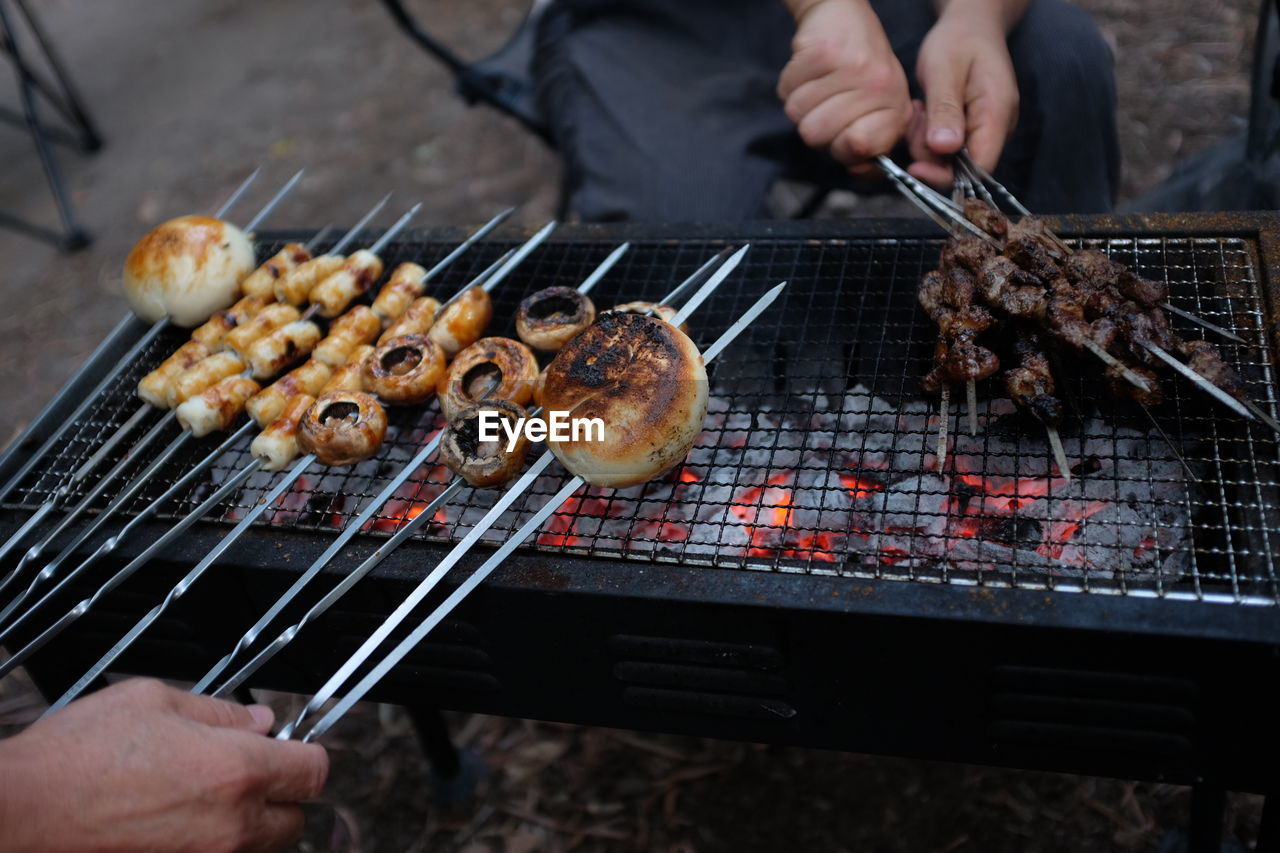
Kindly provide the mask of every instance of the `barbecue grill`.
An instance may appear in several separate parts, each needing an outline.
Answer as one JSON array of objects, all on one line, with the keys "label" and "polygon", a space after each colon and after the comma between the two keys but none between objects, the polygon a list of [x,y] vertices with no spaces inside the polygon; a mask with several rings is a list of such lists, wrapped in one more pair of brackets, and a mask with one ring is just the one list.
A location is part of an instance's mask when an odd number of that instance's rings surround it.
[{"label": "barbecue grill", "polygon": [[[509,334],[520,298],[547,285],[577,283],[623,239],[634,247],[596,289],[597,305],[658,296],[724,246],[752,242],[745,262],[693,319],[695,341],[709,342],[764,290],[783,279],[792,285],[712,371],[709,425],[686,465],[644,488],[581,492],[370,695],[375,700],[639,729],[1269,791],[1280,747],[1274,689],[1280,669],[1280,443],[1265,425],[1240,422],[1177,379],[1155,417],[1185,465],[1141,412],[1107,400],[1090,366],[1060,372],[1080,411],[1061,430],[1075,477],[1055,477],[1042,434],[991,401],[981,435],[970,436],[953,408],[955,443],[946,477],[931,470],[938,407],[919,392],[936,331],[914,302],[917,281],[935,265],[942,240],[925,223],[889,220],[702,227],[576,226],[562,228],[494,292],[496,334]],[[313,559],[437,422],[415,410],[394,413],[387,443],[368,464],[305,479],[120,660],[120,671],[194,680],[210,667]],[[1218,342],[1259,406],[1276,417],[1280,220],[1260,214],[1060,219],[1051,223],[1058,233],[1104,250],[1143,276],[1168,280],[1172,303],[1241,334],[1247,345]],[[254,677],[249,686],[312,693],[493,502],[492,493],[464,490],[409,542]],[[32,660],[31,670],[45,691],[60,694],[270,487],[262,474],[169,553],[132,579]],[[89,407],[53,453],[8,498],[0,535],[11,535],[136,408],[135,382],[181,342],[180,333],[165,333]],[[449,482],[448,470],[428,464],[278,624],[294,618]],[[47,611],[41,625],[83,597],[248,461],[247,441]],[[122,324],[0,463],[0,479],[11,473],[144,330],[137,321]],[[463,233],[442,228],[401,237],[383,253],[388,264],[441,258]],[[485,241],[447,270],[438,287],[449,293],[519,242],[515,237]],[[163,469],[125,511],[137,512],[220,441],[211,435]],[[545,476],[489,534],[497,542],[531,516],[569,475]],[[441,601],[486,554],[482,547],[426,604]],[[295,233],[262,234],[258,249],[270,254]]]}]

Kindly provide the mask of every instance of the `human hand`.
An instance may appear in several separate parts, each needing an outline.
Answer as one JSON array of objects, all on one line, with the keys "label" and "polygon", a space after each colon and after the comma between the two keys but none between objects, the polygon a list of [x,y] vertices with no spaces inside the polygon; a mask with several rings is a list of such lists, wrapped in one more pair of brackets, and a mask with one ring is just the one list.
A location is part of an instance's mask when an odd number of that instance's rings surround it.
[{"label": "human hand", "polygon": [[218,699],[192,695],[151,680],[138,679],[117,684],[74,702],[0,744],[0,850],[275,850],[297,841],[304,823],[298,802],[319,795],[328,771],[327,753],[319,745],[277,741],[265,736],[272,723],[272,712],[263,706],[246,707]]},{"label": "human hand", "polygon": [[864,176],[879,174],[873,158],[888,153],[905,134],[912,111],[906,76],[875,13],[865,0],[788,0],[798,22],[792,45],[792,56],[780,76],[777,90],[786,114],[796,125],[801,138],[811,147],[829,149],[834,158],[855,173]]},{"label": "human hand", "polygon": [[925,104],[915,103],[908,136],[910,153],[914,161],[908,171],[922,181],[941,186],[952,183],[950,157],[967,144],[969,153],[982,168],[993,172],[1007,139],[1017,122],[1019,98],[1016,78],[1006,42],[1006,31],[1018,17],[1011,9],[1025,4],[1002,2],[953,2],[949,3],[923,41],[917,61],[917,78],[925,94]]}]

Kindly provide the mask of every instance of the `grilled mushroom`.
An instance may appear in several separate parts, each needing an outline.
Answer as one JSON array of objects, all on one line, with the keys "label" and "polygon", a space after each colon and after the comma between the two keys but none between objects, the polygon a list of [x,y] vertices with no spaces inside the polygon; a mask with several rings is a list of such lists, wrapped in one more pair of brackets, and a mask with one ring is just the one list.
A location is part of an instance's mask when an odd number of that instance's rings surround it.
[{"label": "grilled mushroom", "polygon": [[599,418],[603,425],[603,436],[587,429],[567,439],[548,438],[548,446],[567,468],[594,486],[619,487],[635,485],[663,474],[686,457],[704,424],[708,400],[707,377],[701,354],[691,339],[664,321],[634,314],[606,312],[591,326],[568,343],[547,368],[542,398],[548,412],[571,412],[575,418]]},{"label": "grilled mushroom", "polygon": [[372,456],[381,445],[387,431],[387,418],[385,410],[372,395],[356,391],[338,391],[323,394],[307,411],[300,423],[298,431],[298,444],[305,451],[315,455],[321,463],[331,466],[344,466],[354,464]]},{"label": "grilled mushroom", "polygon": [[502,485],[515,477],[522,467],[530,449],[530,443],[521,431],[513,448],[508,452],[509,438],[505,429],[498,425],[496,440],[481,441],[481,415],[492,421],[496,418],[508,422],[513,430],[528,415],[523,407],[505,400],[494,400],[462,409],[447,425],[443,434],[440,449],[440,457],[454,473],[462,477],[473,487],[484,488]]},{"label": "grilled mushroom", "polygon": [[479,340],[459,353],[450,366],[439,387],[441,407],[446,418],[451,418],[463,409],[482,400],[501,399],[524,405],[532,398],[533,386],[538,374],[537,361],[530,349],[522,343],[507,338],[492,337]]},{"label": "grilled mushroom", "polygon": [[366,388],[388,404],[399,405],[410,405],[423,402],[436,393],[437,386],[444,374],[446,363],[444,354],[439,346],[424,335],[405,335],[393,338],[381,344],[365,362],[363,375]]},{"label": "grilled mushroom", "polygon": [[587,296],[570,287],[557,286],[541,290],[525,298],[520,304],[516,319],[516,328],[519,338],[531,347],[546,352],[555,352],[594,321],[596,314],[595,306]]},{"label": "grilled mushroom", "polygon": [[[615,306],[605,313],[614,313],[637,314],[656,317],[669,323],[677,315],[677,310],[670,306],[644,301],[634,301]],[[687,335],[689,334],[689,328],[687,322],[683,322],[679,327],[680,331]]]},{"label": "grilled mushroom", "polygon": [[428,332],[428,336],[442,348],[446,356],[451,358],[463,349],[481,338],[492,317],[492,304],[488,293],[479,286],[473,286],[443,308]]}]

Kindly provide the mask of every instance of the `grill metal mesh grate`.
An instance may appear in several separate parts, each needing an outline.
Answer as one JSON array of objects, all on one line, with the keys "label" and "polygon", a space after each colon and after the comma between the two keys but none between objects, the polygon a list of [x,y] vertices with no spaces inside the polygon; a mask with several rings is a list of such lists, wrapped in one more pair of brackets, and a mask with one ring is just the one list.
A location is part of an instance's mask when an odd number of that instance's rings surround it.
[{"label": "grill metal mesh grate", "polygon": [[[1091,368],[1064,367],[1058,378],[1083,411],[1062,427],[1069,454],[1086,468],[1070,486],[1047,478],[1049,458],[1038,428],[991,409],[983,435],[957,439],[955,471],[945,480],[928,475],[937,426],[936,403],[922,401],[917,385],[933,350],[934,328],[913,303],[917,282],[936,262],[940,241],[926,239],[756,240],[744,264],[691,320],[695,339],[705,346],[769,286],[788,279],[785,296],[712,369],[712,416],[690,462],[661,481],[619,493],[594,489],[573,499],[528,546],[554,552],[716,567],[1273,604],[1280,601],[1275,568],[1280,547],[1280,445],[1270,431],[1226,415],[1180,379],[1166,381],[1167,402],[1153,413],[1199,478],[1188,485],[1141,411],[1109,403]],[[1167,279],[1174,304],[1239,332],[1251,346],[1215,341],[1244,377],[1251,400],[1276,415],[1275,375],[1267,357],[1263,301],[1253,244],[1241,239],[1163,237],[1086,240],[1149,278]],[[434,403],[425,410],[392,412],[389,440],[374,461],[343,471],[312,470],[287,496],[270,524],[331,532],[359,509],[437,423]],[[48,498],[107,435],[136,411],[135,382],[183,340],[174,332],[162,335],[70,431],[55,456],[10,497],[14,505],[32,509]],[[598,305],[659,296],[727,243],[704,241],[639,241],[593,293]],[[509,334],[518,299],[540,287],[580,282],[613,247],[606,243],[550,241],[495,291],[495,334]],[[429,464],[381,511],[369,535],[386,534],[448,482],[448,469]],[[457,540],[491,503],[493,494],[464,489],[420,535],[429,540]],[[209,477],[161,515],[178,518],[249,460],[247,442],[215,463]],[[437,290],[448,295],[514,244],[496,241],[480,245],[445,271]],[[555,465],[490,533],[500,540],[530,516],[567,476]],[[127,510],[136,513],[220,440],[210,436],[164,469]],[[428,264],[448,251],[448,245],[398,243],[385,254],[389,263],[412,259]],[[215,519],[228,524],[244,513],[273,480],[261,474]],[[1003,532],[974,531],[992,520],[972,510],[972,501],[1001,503]],[[1081,485],[1092,479],[1107,508],[1097,513]],[[872,447],[886,444],[879,468],[866,468]],[[1126,526],[1155,534],[1135,548]],[[1063,506],[1081,514],[1073,529],[1061,522]],[[1031,525],[1039,538],[1022,545],[1017,530]],[[1026,472],[1008,467],[1023,456],[1037,460]],[[1198,336],[1197,326],[1175,321],[1186,336]],[[1106,551],[1125,552],[1117,565],[1106,563]],[[1126,551],[1144,551],[1136,569]],[[1077,547],[1076,539],[1093,541],[1092,551]],[[953,416],[952,429],[964,433],[963,420]],[[984,399],[1000,394],[984,385]]]}]

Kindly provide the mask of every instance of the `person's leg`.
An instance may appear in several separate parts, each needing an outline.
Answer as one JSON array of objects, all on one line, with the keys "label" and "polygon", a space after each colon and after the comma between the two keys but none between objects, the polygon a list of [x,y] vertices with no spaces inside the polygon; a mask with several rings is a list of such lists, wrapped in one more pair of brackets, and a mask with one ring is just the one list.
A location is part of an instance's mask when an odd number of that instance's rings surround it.
[{"label": "person's leg", "polygon": [[540,105],[564,159],[573,209],[586,221],[640,220],[715,221],[765,217],[767,191],[781,168],[777,160],[755,153],[754,142],[791,130],[775,94],[777,75],[787,58],[789,16],[777,0],[751,0],[733,8],[717,2],[642,0],[630,3],[566,3],[552,8],[543,25],[536,73]]}]

